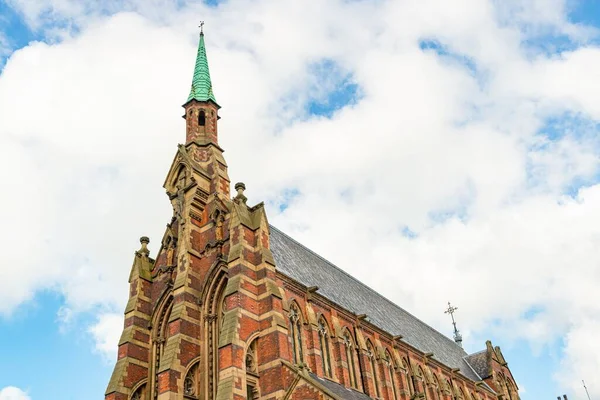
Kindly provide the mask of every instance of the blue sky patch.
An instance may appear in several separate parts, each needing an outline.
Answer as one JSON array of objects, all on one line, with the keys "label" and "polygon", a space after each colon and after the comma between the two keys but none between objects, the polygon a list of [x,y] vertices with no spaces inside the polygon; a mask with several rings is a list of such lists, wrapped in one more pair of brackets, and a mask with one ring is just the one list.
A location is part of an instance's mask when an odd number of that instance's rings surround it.
[{"label": "blue sky patch", "polygon": [[[56,316],[64,303],[64,298],[53,291],[40,292],[31,302],[20,306],[14,315],[0,320],[0,338],[2,358],[4,362],[0,362],[0,388],[11,385],[23,388],[33,399],[56,400],[80,400],[84,398],[101,399],[112,372],[113,364],[102,360],[101,356],[93,352],[93,344],[84,329],[87,324],[76,323],[62,330]],[[91,314],[81,316],[81,321],[91,320]],[[64,381],[68,377],[69,385]]]},{"label": "blue sky patch", "polygon": [[309,69],[317,85],[325,90],[323,91],[318,89],[314,92],[316,96],[310,99],[307,105],[307,110],[310,115],[324,116],[329,118],[338,110],[348,105],[356,103],[359,99],[359,87],[353,80],[352,75],[346,72],[333,60],[324,60],[310,66]]},{"label": "blue sky patch", "polygon": [[468,70],[475,76],[478,72],[477,65],[473,59],[463,54],[452,52],[448,47],[444,45],[436,39],[430,38],[426,39],[419,40],[419,47],[422,51],[427,52],[432,52],[438,55],[439,57],[448,59],[458,63],[463,66]]}]

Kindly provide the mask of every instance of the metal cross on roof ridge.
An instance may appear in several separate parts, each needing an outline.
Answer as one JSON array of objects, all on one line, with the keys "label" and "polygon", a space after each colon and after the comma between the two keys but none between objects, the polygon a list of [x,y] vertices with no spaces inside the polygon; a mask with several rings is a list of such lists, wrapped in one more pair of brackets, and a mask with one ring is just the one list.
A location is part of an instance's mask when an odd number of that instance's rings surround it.
[{"label": "metal cross on roof ridge", "polygon": [[199,27],[201,30],[201,32],[199,33],[203,34],[203,27],[205,22],[204,21],[200,21],[200,23]]},{"label": "metal cross on roof ridge", "polygon": [[453,325],[454,329],[454,339],[456,343],[462,346],[462,336],[458,330],[456,326],[456,323],[454,318],[454,314],[458,309],[458,307],[453,307],[449,301],[448,304],[448,309],[443,312],[451,315]]}]

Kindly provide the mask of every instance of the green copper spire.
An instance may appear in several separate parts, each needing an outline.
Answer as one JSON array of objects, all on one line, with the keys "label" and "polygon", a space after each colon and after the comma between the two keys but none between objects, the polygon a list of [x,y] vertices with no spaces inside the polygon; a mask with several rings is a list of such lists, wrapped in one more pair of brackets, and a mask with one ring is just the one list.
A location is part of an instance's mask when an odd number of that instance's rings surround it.
[{"label": "green copper spire", "polygon": [[192,84],[189,96],[187,100],[188,102],[193,99],[200,101],[206,101],[210,100],[217,104],[213,91],[212,86],[207,59],[203,32],[201,32],[200,37]]}]

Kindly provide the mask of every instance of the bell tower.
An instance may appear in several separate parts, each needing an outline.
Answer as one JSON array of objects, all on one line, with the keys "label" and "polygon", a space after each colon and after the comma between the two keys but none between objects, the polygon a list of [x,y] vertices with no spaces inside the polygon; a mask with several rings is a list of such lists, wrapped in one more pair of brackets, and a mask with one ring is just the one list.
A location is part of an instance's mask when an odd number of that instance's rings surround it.
[{"label": "bell tower", "polygon": [[189,96],[186,102],[183,106],[185,110],[186,128],[186,145],[194,142],[200,144],[206,144],[211,143],[218,146],[217,124],[218,116],[218,111],[220,107],[216,101],[213,91],[206,53],[204,35],[203,30],[201,30],[193,78]]},{"label": "bell tower", "polygon": [[[201,30],[190,93],[184,105],[186,126],[185,144],[179,144],[163,186],[174,210],[161,240],[140,239],[142,246],[135,254],[130,276],[130,289],[115,368],[105,394],[105,400],[203,400],[280,398],[283,388],[282,364],[277,360],[289,353],[282,291],[277,287],[274,262],[269,246],[269,227],[263,203],[248,207],[244,183],[235,184],[237,195],[230,197],[230,182],[222,148],[218,144],[218,112],[220,108],[214,94],[207,61],[204,34]],[[150,258],[149,243],[157,243],[158,250],[156,258]],[[262,374],[275,376],[261,382]]]}]

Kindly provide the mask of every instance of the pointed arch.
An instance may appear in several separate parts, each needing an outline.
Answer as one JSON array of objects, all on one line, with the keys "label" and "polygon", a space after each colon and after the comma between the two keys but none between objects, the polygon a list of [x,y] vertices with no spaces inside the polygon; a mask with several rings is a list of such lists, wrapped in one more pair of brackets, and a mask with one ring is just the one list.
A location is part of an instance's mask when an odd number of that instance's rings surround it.
[{"label": "pointed arch", "polygon": [[373,345],[370,340],[367,340],[367,352],[366,354],[370,364],[371,368],[371,373],[374,386],[375,392],[376,397],[381,397],[380,389],[379,384],[379,379],[377,371],[377,363],[375,349]]},{"label": "pointed arch", "polygon": [[390,382],[392,389],[393,400],[398,400],[398,391],[396,383],[395,373],[397,366],[389,350],[386,348],[385,354],[385,358],[386,364],[390,377]]},{"label": "pointed arch", "polygon": [[198,111],[198,126],[205,126],[206,124],[206,114],[203,108]]},{"label": "pointed arch", "polygon": [[205,355],[203,359],[205,363],[203,367],[207,372],[202,374],[202,378],[206,388],[202,390],[210,395],[206,398],[210,399],[215,398],[219,379],[219,362],[218,351],[220,336],[226,309],[225,310],[224,300],[228,279],[228,272],[225,263],[219,262],[212,266],[207,277],[206,282],[202,288],[201,296],[202,311],[204,315],[204,330]]},{"label": "pointed arch", "polygon": [[453,400],[457,400],[456,392],[455,388],[453,384],[450,380],[446,379],[446,386],[447,394],[450,395]]},{"label": "pointed arch", "polygon": [[318,320],[318,331],[321,354],[322,366],[323,367],[324,375],[331,378],[333,374],[331,364],[331,358],[330,339],[329,341],[330,334],[330,330],[329,325],[323,315],[321,315]]},{"label": "pointed arch", "polygon": [[406,358],[404,357],[402,360],[402,367],[404,368],[405,372],[405,376],[410,395],[411,397],[415,394],[415,390],[413,372],[410,364]]},{"label": "pointed arch", "polygon": [[417,375],[420,381],[420,385],[421,387],[420,392],[424,394],[424,398],[427,400],[428,398],[426,383],[426,375],[422,367],[418,365],[417,371]]},{"label": "pointed arch", "polygon": [[298,305],[295,301],[291,301],[290,304],[288,315],[290,326],[292,346],[292,351],[293,361],[296,365],[304,362],[303,352],[303,348],[302,327],[303,321],[302,314]]},{"label": "pointed arch", "polygon": [[170,183],[175,192],[179,189],[183,189],[188,179],[190,168],[185,161],[181,159],[178,166],[176,167],[177,173],[173,175]]},{"label": "pointed arch", "polygon": [[168,325],[173,305],[173,297],[170,288],[166,288],[159,297],[158,304],[154,311],[151,321],[152,331],[152,338],[153,338],[150,357],[151,361],[149,368],[149,384],[146,389],[152,396],[158,392],[158,368],[160,364],[169,335]]},{"label": "pointed arch", "polygon": [[200,364],[198,360],[189,367],[185,375],[183,382],[183,389],[182,391],[185,397],[188,398],[196,399],[200,397],[201,389],[200,369],[199,366]]},{"label": "pointed arch", "polygon": [[246,368],[246,389],[247,399],[250,400],[258,399],[260,397],[259,388],[259,371],[258,367],[259,365],[258,342],[258,336],[251,340],[246,350],[245,364]]},{"label": "pointed arch", "polygon": [[516,387],[510,379],[506,379],[507,387],[509,396],[509,400],[514,400],[518,399],[518,397]]},{"label": "pointed arch", "polygon": [[441,400],[442,397],[440,380],[439,379],[435,373],[433,373],[432,375],[433,377],[434,391],[435,397],[434,395],[434,400]]},{"label": "pointed arch", "polygon": [[343,339],[347,364],[350,386],[356,389],[359,389],[357,372],[356,370],[357,360],[355,360],[355,342],[352,335],[348,329],[349,328],[345,328],[343,332]]},{"label": "pointed arch", "polygon": [[130,398],[132,400],[146,400],[147,398],[147,385],[145,381],[144,383],[140,384],[133,390],[131,395]]}]

